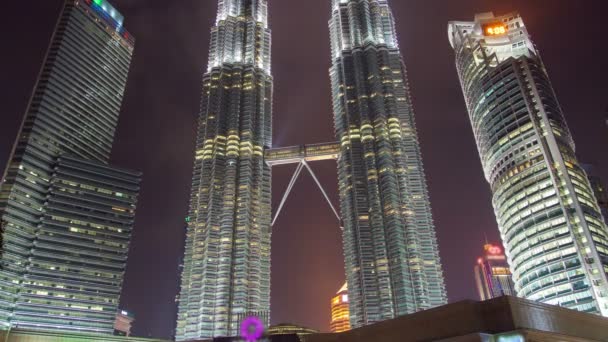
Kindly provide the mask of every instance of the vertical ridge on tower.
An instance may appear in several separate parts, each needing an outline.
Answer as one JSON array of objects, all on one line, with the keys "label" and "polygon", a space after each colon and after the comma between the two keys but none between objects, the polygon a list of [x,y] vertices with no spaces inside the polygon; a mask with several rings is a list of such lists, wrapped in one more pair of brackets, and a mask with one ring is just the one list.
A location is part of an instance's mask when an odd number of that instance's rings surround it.
[{"label": "vertical ridge on tower", "polygon": [[203,89],[187,228],[186,245],[179,300],[176,339],[180,341],[238,334],[239,317],[250,312],[270,312],[270,239],[271,235],[270,168],[263,160],[263,150],[271,146],[272,96],[272,77],[270,73],[270,32],[267,21],[267,0],[219,0],[216,26],[212,27],[208,70],[203,79]]},{"label": "vertical ridge on tower", "polygon": [[344,228],[343,234],[347,280],[349,287],[351,326],[355,328],[365,325],[445,304],[447,298],[416,128],[406,72],[397,41],[394,18],[387,2],[382,0],[333,0],[330,25],[332,56],[331,76],[336,137],[341,144],[341,155],[338,162],[339,187]]}]

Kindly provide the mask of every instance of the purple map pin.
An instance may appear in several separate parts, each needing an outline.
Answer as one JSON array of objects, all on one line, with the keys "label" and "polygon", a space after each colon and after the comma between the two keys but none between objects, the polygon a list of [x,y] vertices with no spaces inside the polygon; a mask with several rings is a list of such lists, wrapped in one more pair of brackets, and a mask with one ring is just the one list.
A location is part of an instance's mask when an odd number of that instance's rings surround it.
[{"label": "purple map pin", "polygon": [[259,318],[255,317],[248,317],[242,322],[241,327],[241,336],[245,341],[252,342],[259,340],[262,336],[264,331],[264,326],[262,322]]}]

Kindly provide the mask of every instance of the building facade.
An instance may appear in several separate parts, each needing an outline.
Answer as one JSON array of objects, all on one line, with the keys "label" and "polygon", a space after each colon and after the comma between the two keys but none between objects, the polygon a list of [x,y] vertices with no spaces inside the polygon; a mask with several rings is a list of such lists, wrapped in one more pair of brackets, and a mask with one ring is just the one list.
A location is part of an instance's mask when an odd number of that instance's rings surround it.
[{"label": "building facade", "polygon": [[342,287],[331,300],[331,315],[330,330],[332,333],[336,333],[350,330],[350,318],[349,307],[348,288],[346,282]]},{"label": "building facade", "polygon": [[517,296],[512,279],[512,275],[506,257],[501,248],[495,245],[487,244],[484,247],[484,255],[477,260],[474,270],[476,284],[479,296],[482,301],[507,295],[510,296]]},{"label": "building facade", "polygon": [[46,57],[0,186],[0,220],[2,239],[0,255],[0,323],[4,328],[71,331],[112,334],[114,321],[120,295],[139,188],[140,173],[107,166],[135,41],[123,27],[123,18],[108,2],[100,0],[88,1],[66,0],[52,38]]},{"label": "building facade", "polygon": [[216,25],[211,29],[211,43],[208,68],[203,80],[203,92],[189,210],[184,265],[181,278],[176,339],[183,340],[237,335],[239,330],[239,316],[252,312],[270,312],[270,241],[271,237],[270,168],[264,161],[264,149],[271,147],[272,93],[273,82],[270,67],[270,31],[268,25],[268,6],[266,0],[219,0]]},{"label": "building facade", "polygon": [[456,53],[456,65],[485,175],[493,194],[493,205],[518,295],[524,298],[597,314],[608,315],[608,231],[588,180],[575,155],[575,147],[563,114],[538,51],[531,40],[523,20],[518,13],[497,17],[490,13],[478,15],[473,22],[450,22],[449,27],[449,40]]},{"label": "building facade", "polygon": [[582,166],[586,173],[594,194],[599,206],[603,216],[605,224],[608,224],[608,189],[605,185],[601,178],[597,169],[594,165],[590,164],[583,164]]},{"label": "building facade", "polygon": [[339,187],[342,216],[346,274],[349,291],[351,326],[354,328],[445,304],[447,299],[423,166],[406,72],[397,41],[394,19],[387,0],[332,0],[332,17],[330,21],[332,64],[330,71],[333,94],[333,109],[337,140],[342,144],[338,165]]}]

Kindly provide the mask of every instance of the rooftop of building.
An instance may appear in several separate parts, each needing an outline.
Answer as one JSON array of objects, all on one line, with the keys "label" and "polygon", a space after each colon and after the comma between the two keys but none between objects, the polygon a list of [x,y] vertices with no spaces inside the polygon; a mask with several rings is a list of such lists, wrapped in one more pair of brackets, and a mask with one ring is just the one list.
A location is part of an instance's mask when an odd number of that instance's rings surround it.
[{"label": "rooftop of building", "polygon": [[[342,333],[333,334],[329,333],[300,336],[296,334],[274,335],[264,340],[274,342],[316,342],[409,342],[430,341],[453,342],[524,341],[547,342],[589,342],[608,341],[608,318],[517,298],[506,296],[483,302],[464,301],[424,311]],[[160,340],[113,336],[66,333],[51,333],[13,329],[9,332],[0,330],[0,340],[11,342],[33,341],[40,342],[78,342],[82,341],[103,342],[167,342]],[[214,341],[240,341],[240,338],[219,338]]]},{"label": "rooftop of building", "polygon": [[[427,341],[554,341],[608,341],[608,318],[526,300],[514,297],[506,296],[482,302],[464,301],[424,311],[368,326],[337,334],[317,334],[306,338],[306,342],[361,342],[368,341],[381,342],[398,341],[402,342]],[[508,335],[521,338],[508,340]],[[534,339],[528,339],[531,335]]]},{"label": "rooftop of building", "polygon": [[312,334],[319,333],[319,331],[311,328],[305,327],[290,323],[281,323],[276,325],[270,326],[266,331],[266,335],[294,334]]},{"label": "rooftop of building", "polygon": [[59,332],[51,332],[27,330],[15,328],[8,330],[0,331],[0,341],[9,342],[81,342],[85,341],[90,342],[170,342],[167,340],[144,338],[95,334]]}]

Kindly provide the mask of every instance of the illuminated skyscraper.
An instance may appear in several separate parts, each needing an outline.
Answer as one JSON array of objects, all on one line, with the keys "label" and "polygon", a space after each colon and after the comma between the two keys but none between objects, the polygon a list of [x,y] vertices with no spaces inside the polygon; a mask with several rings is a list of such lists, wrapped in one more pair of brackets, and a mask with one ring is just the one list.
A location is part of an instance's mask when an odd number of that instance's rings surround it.
[{"label": "illuminated skyscraper", "polygon": [[608,190],[601,179],[595,166],[590,164],[581,165],[586,172],[594,194],[604,218],[604,222],[608,225]]},{"label": "illuminated skyscraper", "polygon": [[505,255],[500,247],[489,244],[484,245],[484,255],[477,260],[474,270],[476,284],[479,296],[482,301],[507,295],[510,296],[516,296],[511,272]]},{"label": "illuminated skyscraper", "polygon": [[332,66],[330,70],[333,92],[333,108],[337,139],[341,145],[341,155],[338,161],[339,187],[344,228],[343,235],[347,281],[349,289],[351,324],[354,328],[445,304],[447,299],[415,122],[405,67],[398,45],[393,15],[386,0],[332,0],[332,17],[329,23],[331,34]]},{"label": "illuminated skyscraper", "polygon": [[476,15],[474,22],[450,22],[449,27],[449,40],[456,53],[456,64],[485,175],[493,194],[493,205],[518,295],[528,299],[608,316],[608,230],[602,219],[598,205],[584,171],[575,156],[575,146],[543,63],[520,15],[516,13],[496,17],[491,13]]},{"label": "illuminated skyscraper", "polygon": [[108,2],[102,0],[88,1],[66,0],[12,153],[0,185],[0,222],[2,229],[2,246],[0,258],[0,323],[5,327],[18,327],[27,329],[75,331],[112,334],[125,268],[140,180],[140,173],[118,169],[107,165],[113,140],[135,40],[122,28],[123,18]]},{"label": "illuminated skyscraper", "polygon": [[221,336],[237,336],[239,331],[239,318],[250,313],[268,313],[270,308],[270,242],[271,238],[270,167],[264,162],[263,151],[271,146],[272,92],[272,77],[270,73],[270,31],[267,25],[267,0],[219,0],[216,25],[211,29],[211,44],[208,68],[203,80],[202,100],[189,211],[184,263],[181,280],[176,339],[180,341]]},{"label": "illuminated skyscraper", "polygon": [[342,287],[331,300],[331,314],[330,331],[333,333],[337,333],[347,331],[351,329],[350,322],[349,305],[348,290],[346,282]]}]

